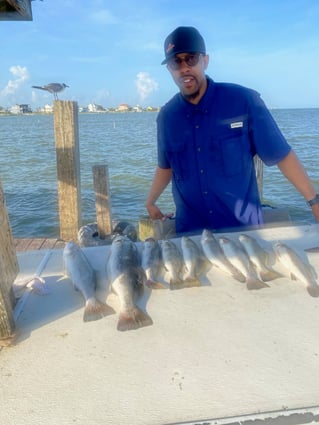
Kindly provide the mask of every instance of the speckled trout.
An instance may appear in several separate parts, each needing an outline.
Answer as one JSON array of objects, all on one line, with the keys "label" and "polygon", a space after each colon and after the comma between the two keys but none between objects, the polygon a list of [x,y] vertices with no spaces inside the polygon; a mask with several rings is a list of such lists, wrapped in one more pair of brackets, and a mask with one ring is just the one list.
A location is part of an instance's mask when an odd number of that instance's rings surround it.
[{"label": "speckled trout", "polygon": [[184,275],[184,281],[187,286],[201,286],[201,281],[200,283],[199,277],[201,265],[201,258],[202,254],[199,248],[194,240],[187,236],[182,236],[181,241],[182,254],[186,271]]},{"label": "speckled trout", "polygon": [[181,276],[183,269],[183,260],[182,255],[177,247],[173,241],[169,240],[162,240],[160,243],[163,261],[164,266],[169,276],[169,283],[170,289],[179,289],[184,287],[184,283]]},{"label": "speckled trout", "polygon": [[111,288],[119,296],[120,308],[119,317],[117,327],[118,331],[123,331],[136,329],[153,324],[152,319],[135,304],[143,293],[144,289],[144,283],[146,279],[145,273],[143,269],[140,265],[138,250],[135,244],[126,236],[120,235],[115,237],[111,244],[109,257],[107,263],[107,272],[111,282]]},{"label": "speckled trout", "polygon": [[74,242],[68,242],[65,246],[63,252],[63,259],[66,276],[70,278],[75,288],[81,292],[85,300],[85,307],[83,316],[83,320],[85,322],[98,320],[107,315],[115,313],[111,307],[104,303],[96,299],[95,295],[96,287],[96,274],[81,248]]},{"label": "speckled trout", "polygon": [[245,276],[235,267],[231,263],[226,257],[214,235],[208,229],[204,229],[202,233],[201,240],[201,244],[205,255],[211,264],[223,272],[231,276],[237,280],[241,282],[245,282],[246,280]]},{"label": "speckled trout", "polygon": [[249,235],[245,234],[241,234],[238,239],[243,247],[251,262],[254,266],[262,281],[269,281],[281,277],[281,274],[271,268],[269,264],[269,254],[259,243],[256,239]]},{"label": "speckled trout", "polygon": [[237,269],[245,276],[247,289],[251,290],[264,288],[269,286],[259,279],[245,251],[236,243],[230,239],[226,237],[219,237],[219,243],[225,255],[231,264]]},{"label": "speckled trout", "polygon": [[161,250],[158,242],[153,238],[148,238],[143,242],[142,249],[142,255],[141,253],[142,260],[142,266],[145,272],[147,279],[145,285],[153,289],[162,289],[166,286],[157,280],[162,266],[162,261]]},{"label": "speckled trout", "polygon": [[287,271],[290,276],[292,280],[298,280],[306,285],[306,288],[309,294],[313,297],[319,297],[319,285],[318,285],[316,273],[312,266],[304,261],[297,253],[297,252],[290,247],[283,243],[279,241],[273,244],[273,247],[277,258]]}]

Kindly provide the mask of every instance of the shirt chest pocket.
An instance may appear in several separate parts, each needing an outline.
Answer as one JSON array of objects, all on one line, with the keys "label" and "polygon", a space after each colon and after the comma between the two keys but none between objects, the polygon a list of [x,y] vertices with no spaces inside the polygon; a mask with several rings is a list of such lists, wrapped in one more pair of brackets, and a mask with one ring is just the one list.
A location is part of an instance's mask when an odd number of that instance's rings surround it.
[{"label": "shirt chest pocket", "polygon": [[170,161],[171,167],[175,176],[176,180],[182,180],[186,179],[188,167],[187,166],[187,145],[185,142],[181,142],[169,147],[167,150],[167,155]]},{"label": "shirt chest pocket", "polygon": [[212,135],[210,139],[210,159],[220,174],[229,177],[238,175],[244,172],[249,161],[249,140],[246,131],[242,128],[237,128],[233,129],[229,128],[224,128]]}]

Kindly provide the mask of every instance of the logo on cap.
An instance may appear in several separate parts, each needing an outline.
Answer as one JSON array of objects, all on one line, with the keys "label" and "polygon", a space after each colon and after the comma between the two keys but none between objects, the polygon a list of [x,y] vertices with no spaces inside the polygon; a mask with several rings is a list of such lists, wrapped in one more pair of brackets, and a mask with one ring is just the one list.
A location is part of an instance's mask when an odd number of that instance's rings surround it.
[{"label": "logo on cap", "polygon": [[170,43],[169,44],[167,47],[166,51],[167,55],[175,46],[174,44]]}]

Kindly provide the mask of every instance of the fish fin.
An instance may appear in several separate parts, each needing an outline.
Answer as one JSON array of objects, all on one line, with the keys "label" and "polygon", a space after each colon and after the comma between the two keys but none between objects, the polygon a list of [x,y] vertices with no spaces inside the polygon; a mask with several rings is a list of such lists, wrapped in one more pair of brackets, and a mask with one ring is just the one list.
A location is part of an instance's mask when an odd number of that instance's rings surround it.
[{"label": "fish fin", "polygon": [[149,279],[145,282],[145,284],[148,288],[155,289],[167,289],[167,286],[164,284],[160,282]]},{"label": "fish fin", "polygon": [[242,283],[245,283],[246,282],[246,278],[242,273],[238,271],[238,274],[237,272],[233,273],[232,272],[232,277],[236,280]]},{"label": "fish fin", "polygon": [[30,287],[34,293],[35,293],[39,295],[46,295],[51,293],[51,291],[48,286],[45,280],[42,278],[35,276],[27,285],[27,287]]},{"label": "fish fin", "polygon": [[262,281],[257,279],[248,279],[246,285],[248,290],[256,290],[264,288],[269,287],[269,285]]},{"label": "fish fin", "polygon": [[122,311],[119,315],[118,323],[117,326],[117,330],[122,331],[134,330],[142,327],[152,325],[153,323],[152,319],[144,312],[137,307],[136,307],[128,311]]},{"label": "fish fin", "polygon": [[269,281],[282,277],[282,275],[276,271],[274,270],[270,270],[270,269],[266,271],[260,271],[260,278],[265,282]]},{"label": "fish fin", "polygon": [[180,279],[171,279],[169,283],[169,286],[170,290],[180,289],[184,287],[184,282]]},{"label": "fish fin", "polygon": [[70,279],[68,275],[65,274],[61,276],[56,282],[57,283],[62,282],[60,281],[65,280]]},{"label": "fish fin", "polygon": [[307,288],[308,293],[313,297],[319,297],[319,286],[317,285],[308,285]]},{"label": "fish fin", "polygon": [[107,304],[103,303],[98,300],[94,298],[95,299],[90,299],[86,301],[86,303],[83,316],[83,320],[84,322],[95,321],[101,319],[105,316],[107,316],[115,313],[114,309]]}]

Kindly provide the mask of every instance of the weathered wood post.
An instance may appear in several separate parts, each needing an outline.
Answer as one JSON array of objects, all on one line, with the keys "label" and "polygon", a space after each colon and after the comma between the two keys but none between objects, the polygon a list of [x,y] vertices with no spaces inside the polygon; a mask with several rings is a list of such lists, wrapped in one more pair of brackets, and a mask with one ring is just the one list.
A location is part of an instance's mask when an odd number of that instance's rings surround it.
[{"label": "weathered wood post", "polygon": [[259,193],[259,195],[262,202],[263,196],[263,163],[261,159],[256,155],[255,154],[254,161],[255,169],[258,187]]},{"label": "weathered wood post", "polygon": [[92,168],[93,173],[93,177],[95,196],[96,214],[98,231],[100,239],[105,239],[106,236],[111,234],[112,230],[111,200],[109,187],[109,180],[108,165],[94,165]]},{"label": "weathered wood post", "polygon": [[13,310],[15,302],[13,292],[12,285],[19,271],[19,268],[12,235],[6,208],[4,194],[1,182],[0,180],[0,347],[6,340],[10,340],[14,333],[15,325],[13,314]]},{"label": "weathered wood post", "polygon": [[78,120],[78,108],[76,102],[55,100],[54,105],[54,125],[57,163],[58,192],[59,204],[60,230],[60,238],[66,241],[70,240],[77,241],[77,233],[82,224],[81,207],[80,165],[79,141]]}]

